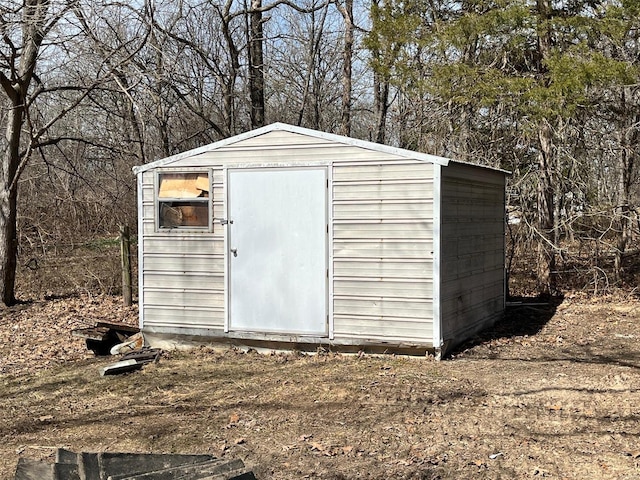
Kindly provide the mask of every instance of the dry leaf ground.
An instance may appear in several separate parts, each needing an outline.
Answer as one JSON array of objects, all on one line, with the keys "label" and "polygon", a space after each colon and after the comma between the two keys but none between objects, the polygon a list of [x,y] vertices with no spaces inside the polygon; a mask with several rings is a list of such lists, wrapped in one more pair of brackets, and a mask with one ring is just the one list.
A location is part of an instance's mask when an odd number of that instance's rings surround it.
[{"label": "dry leaf ground", "polygon": [[23,305],[0,311],[0,479],[10,479],[20,456],[47,458],[58,445],[76,450],[207,453],[238,457],[253,465],[259,479],[376,479],[567,478],[640,479],[640,301],[621,298],[568,298],[552,308],[528,306],[510,310],[506,320],[441,363],[427,358],[354,356],[334,354],[304,355],[294,353],[269,355],[206,349],[165,353],[160,362],[134,374],[101,378],[97,370],[111,360],[90,357],[81,341],[70,337],[70,329],[98,320],[135,322],[135,308],[125,310],[114,297],[78,297]]}]

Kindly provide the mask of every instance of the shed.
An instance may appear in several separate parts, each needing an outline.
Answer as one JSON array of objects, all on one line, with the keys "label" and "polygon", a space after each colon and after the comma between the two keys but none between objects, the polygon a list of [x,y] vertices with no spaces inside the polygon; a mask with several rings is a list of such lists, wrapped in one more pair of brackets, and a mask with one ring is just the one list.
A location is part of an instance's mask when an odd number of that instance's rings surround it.
[{"label": "shed", "polygon": [[503,315],[505,302],[505,171],[298,127],[277,123],[134,168],[138,185],[140,326],[150,344],[166,341],[204,341],[297,348],[374,348],[441,352],[489,326]]}]

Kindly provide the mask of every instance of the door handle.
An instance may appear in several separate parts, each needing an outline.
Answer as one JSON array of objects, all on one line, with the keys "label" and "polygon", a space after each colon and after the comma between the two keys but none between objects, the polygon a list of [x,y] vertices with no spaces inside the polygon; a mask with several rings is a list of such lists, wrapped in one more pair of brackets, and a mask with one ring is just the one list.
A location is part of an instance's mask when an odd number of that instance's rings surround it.
[{"label": "door handle", "polygon": [[230,252],[234,255],[232,256],[237,257],[237,249],[230,249]]}]

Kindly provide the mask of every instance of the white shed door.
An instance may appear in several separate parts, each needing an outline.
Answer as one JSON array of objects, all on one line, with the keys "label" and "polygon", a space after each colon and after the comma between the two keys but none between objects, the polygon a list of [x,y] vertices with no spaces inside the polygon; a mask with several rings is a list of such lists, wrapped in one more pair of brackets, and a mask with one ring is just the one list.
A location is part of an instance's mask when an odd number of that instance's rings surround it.
[{"label": "white shed door", "polygon": [[230,170],[228,177],[228,219],[233,222],[228,225],[229,293],[229,330],[317,335],[327,335],[327,223],[326,168],[300,169],[283,169]]}]

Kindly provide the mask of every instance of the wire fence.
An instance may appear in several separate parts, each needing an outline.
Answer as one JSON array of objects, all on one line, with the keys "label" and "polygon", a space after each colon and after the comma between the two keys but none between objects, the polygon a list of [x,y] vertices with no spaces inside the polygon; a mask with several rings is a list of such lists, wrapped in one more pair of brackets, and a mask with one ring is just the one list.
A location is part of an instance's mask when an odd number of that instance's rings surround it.
[{"label": "wire fence", "polygon": [[[23,246],[19,251],[16,284],[16,292],[19,299],[32,299],[85,294],[121,295],[123,287],[121,261],[120,241],[117,235],[106,238],[100,238],[77,242],[64,242]],[[565,291],[583,291],[593,294],[604,294],[620,289],[637,293],[640,282],[640,251],[636,249],[637,239],[634,235],[632,244],[635,248],[624,259],[624,277],[621,281],[615,279],[613,268],[615,250],[606,239],[594,237],[587,241],[565,242],[559,252],[556,273],[560,288]],[[507,263],[510,291],[514,295],[531,295],[536,293],[536,271],[535,242],[529,237],[523,225],[508,229],[507,242]],[[131,283],[134,300],[138,295],[138,276],[137,237],[132,236],[130,261],[132,274]]]},{"label": "wire fence", "polygon": [[[68,242],[24,247],[19,250],[16,280],[16,292],[19,299],[30,299],[62,297],[80,293],[94,295],[122,295],[122,277],[120,241],[118,237],[95,239],[82,242]],[[137,273],[137,237],[131,237],[131,261],[133,297],[137,297],[138,290]]]}]

